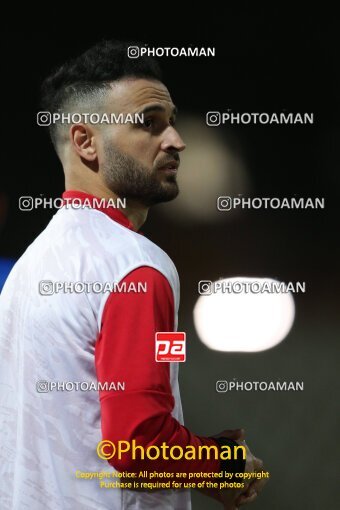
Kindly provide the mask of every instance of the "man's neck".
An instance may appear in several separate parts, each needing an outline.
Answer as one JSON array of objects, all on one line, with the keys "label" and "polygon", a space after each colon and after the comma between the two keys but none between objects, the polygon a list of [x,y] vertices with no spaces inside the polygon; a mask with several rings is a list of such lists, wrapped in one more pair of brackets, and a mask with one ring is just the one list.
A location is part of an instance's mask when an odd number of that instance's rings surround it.
[{"label": "man's neck", "polygon": [[[148,208],[134,201],[126,200],[126,207],[124,208],[117,206],[117,209],[121,211],[129,220],[133,225],[136,231],[138,231],[146,221],[148,213]],[[116,200],[119,198],[116,194],[104,186],[100,185],[95,186],[86,186],[86,184],[79,184],[75,182],[66,182],[65,187],[66,191],[71,190],[75,190],[84,192],[105,200],[111,199]]]}]

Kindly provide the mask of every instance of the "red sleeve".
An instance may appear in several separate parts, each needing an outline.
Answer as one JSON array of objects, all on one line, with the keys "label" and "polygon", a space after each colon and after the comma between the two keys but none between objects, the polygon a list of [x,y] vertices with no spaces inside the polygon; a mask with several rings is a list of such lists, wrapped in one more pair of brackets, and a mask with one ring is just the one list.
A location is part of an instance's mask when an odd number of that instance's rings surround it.
[{"label": "red sleeve", "polygon": [[[155,361],[155,333],[161,331],[174,331],[174,304],[173,293],[168,281],[159,271],[149,267],[140,267],[132,272],[121,281],[128,285],[132,282],[147,282],[147,292],[112,293],[107,300],[103,313],[101,333],[97,339],[95,357],[98,382],[125,382],[125,391],[100,391],[101,418],[103,439],[112,441],[115,445],[120,441],[131,441],[135,439],[137,444],[146,448],[152,445],[161,446],[164,441],[169,447],[176,445],[183,446],[216,445],[215,441],[209,438],[196,436],[172,417],[171,412],[174,406],[174,398],[171,391],[169,363]],[[121,460],[114,458],[109,461],[118,471],[154,470],[172,472],[220,471],[220,461],[215,459],[207,460],[168,460],[162,459],[141,461],[137,459],[133,460],[130,455],[124,453]]]}]

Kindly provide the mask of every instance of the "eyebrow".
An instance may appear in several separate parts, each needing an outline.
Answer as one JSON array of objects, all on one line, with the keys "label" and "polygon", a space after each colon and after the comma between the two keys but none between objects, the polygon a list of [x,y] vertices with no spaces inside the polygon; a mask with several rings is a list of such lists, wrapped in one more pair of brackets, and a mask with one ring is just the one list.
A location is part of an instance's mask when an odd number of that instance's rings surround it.
[{"label": "eyebrow", "polygon": [[[166,108],[163,106],[159,104],[155,104],[147,106],[144,109],[137,113],[145,115],[151,111],[153,111],[166,112]],[[177,115],[178,113],[178,109],[175,105],[172,109],[172,115]]]}]

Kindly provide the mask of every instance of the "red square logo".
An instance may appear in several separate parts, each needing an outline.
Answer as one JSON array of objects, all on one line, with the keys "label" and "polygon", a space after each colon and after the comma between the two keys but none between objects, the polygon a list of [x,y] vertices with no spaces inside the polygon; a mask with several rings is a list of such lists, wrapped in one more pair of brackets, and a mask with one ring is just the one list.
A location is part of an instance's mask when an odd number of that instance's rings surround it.
[{"label": "red square logo", "polygon": [[186,332],[157,332],[155,336],[155,360],[158,362],[184,362],[186,359]]}]

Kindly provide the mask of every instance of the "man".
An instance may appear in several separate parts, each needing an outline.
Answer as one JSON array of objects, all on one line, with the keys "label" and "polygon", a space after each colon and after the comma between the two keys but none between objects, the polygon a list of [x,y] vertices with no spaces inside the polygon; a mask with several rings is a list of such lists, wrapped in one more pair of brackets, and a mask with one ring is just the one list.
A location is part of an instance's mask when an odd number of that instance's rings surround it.
[{"label": "man", "polygon": [[[82,479],[80,472],[99,473],[154,471],[171,474],[231,471],[257,471],[263,464],[248,451],[246,467],[239,459],[227,461],[211,458],[191,460],[136,460],[129,454],[104,461],[97,455],[97,446],[102,439],[116,445],[120,441],[136,442],[146,448],[152,445],[209,446],[237,445],[244,438],[240,432],[226,431],[217,439],[197,436],[184,427],[178,383],[178,364],[155,361],[155,332],[176,331],[179,300],[179,283],[176,268],[167,255],[138,231],[143,224],[152,205],[173,199],[178,195],[177,175],[180,159],[178,154],[186,148],[174,126],[176,109],[154,61],[148,58],[128,59],[127,44],[102,42],[63,66],[44,82],[43,101],[46,110],[61,114],[61,120],[51,124],[50,135],[65,172],[65,204],[16,264],[5,285],[1,298],[1,427],[2,435],[0,472],[2,509],[15,510],[30,508],[35,510],[190,509],[190,490],[165,489],[150,491],[101,488],[99,479]],[[261,487],[258,481],[240,490],[213,491],[210,495],[232,510],[239,504],[252,501]],[[107,291],[70,292],[71,282],[118,282],[120,288],[136,288],[142,282],[148,290],[144,293]],[[101,382],[99,391],[42,391],[39,385],[57,381],[60,386],[66,382]],[[105,114],[121,118],[138,118],[138,122],[91,123],[90,114]],[[63,292],[49,292],[53,282],[67,282]],[[73,113],[81,114],[80,121],[64,121]],[[119,199],[126,199],[126,207],[114,207]]]}]

